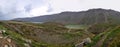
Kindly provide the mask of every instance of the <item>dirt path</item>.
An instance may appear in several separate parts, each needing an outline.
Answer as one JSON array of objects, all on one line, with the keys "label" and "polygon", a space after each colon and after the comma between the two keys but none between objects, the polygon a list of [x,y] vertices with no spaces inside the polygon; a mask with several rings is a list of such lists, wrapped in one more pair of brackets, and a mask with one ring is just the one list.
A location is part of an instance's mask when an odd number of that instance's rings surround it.
[{"label": "dirt path", "polygon": [[[102,36],[102,38],[96,43],[97,44],[92,47],[101,47],[105,39],[107,38],[108,34],[110,34],[110,33],[109,31],[106,35]],[[108,31],[112,28],[110,28],[104,31]]]},{"label": "dirt path", "polygon": [[[110,28],[104,31],[107,31],[107,34],[106,34],[96,43],[97,44],[91,47],[101,47],[105,39],[107,39],[108,36],[111,32],[120,27],[120,26],[115,27],[114,29]],[[111,31],[111,29],[112,29],[112,30]],[[109,31],[109,32],[108,33],[108,31]]]}]

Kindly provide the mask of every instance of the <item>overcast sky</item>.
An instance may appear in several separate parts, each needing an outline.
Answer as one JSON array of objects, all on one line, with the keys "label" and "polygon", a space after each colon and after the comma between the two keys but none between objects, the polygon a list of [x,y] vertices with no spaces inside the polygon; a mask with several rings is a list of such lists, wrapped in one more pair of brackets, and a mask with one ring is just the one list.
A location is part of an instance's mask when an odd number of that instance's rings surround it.
[{"label": "overcast sky", "polygon": [[118,11],[120,11],[120,0],[0,0],[0,20],[3,19],[10,19],[15,18],[28,17],[32,17],[37,16],[50,14],[57,13],[65,11],[79,11],[86,10],[94,8],[98,8],[111,9]]}]

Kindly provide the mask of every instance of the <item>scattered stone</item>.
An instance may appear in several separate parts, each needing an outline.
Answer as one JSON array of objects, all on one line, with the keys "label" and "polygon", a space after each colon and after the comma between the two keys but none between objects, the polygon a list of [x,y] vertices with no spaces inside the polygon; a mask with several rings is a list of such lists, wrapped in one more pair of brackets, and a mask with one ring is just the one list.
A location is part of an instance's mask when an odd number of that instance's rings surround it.
[{"label": "scattered stone", "polygon": [[0,30],[0,34],[2,34],[2,30]]},{"label": "scattered stone", "polygon": [[7,32],[4,30],[0,30],[0,47],[15,47],[17,45],[13,44],[15,43],[11,41],[13,40],[9,37],[11,36],[4,36],[3,33]]},{"label": "scattered stone", "polygon": [[11,39],[9,38],[7,38],[7,40],[10,44],[11,43]]},{"label": "scattered stone", "polygon": [[23,40],[28,43],[32,43],[33,42],[29,39],[22,38],[22,40]]},{"label": "scattered stone", "polygon": [[5,33],[7,31],[4,30],[1,32]]},{"label": "scattered stone", "polygon": [[10,47],[8,45],[4,45],[4,47]]},{"label": "scattered stone", "polygon": [[75,47],[84,47],[84,43],[83,45],[84,42],[82,42],[80,43],[75,45]]},{"label": "scattered stone", "polygon": [[0,36],[0,38],[3,38],[3,36]]},{"label": "scattered stone", "polygon": [[25,47],[30,47],[30,45],[26,43],[24,43]]},{"label": "scattered stone", "polygon": [[87,38],[83,40],[84,44],[85,45],[86,45],[92,42],[90,38]]},{"label": "scattered stone", "polygon": [[3,30],[0,30],[0,34],[5,33],[7,31]]}]

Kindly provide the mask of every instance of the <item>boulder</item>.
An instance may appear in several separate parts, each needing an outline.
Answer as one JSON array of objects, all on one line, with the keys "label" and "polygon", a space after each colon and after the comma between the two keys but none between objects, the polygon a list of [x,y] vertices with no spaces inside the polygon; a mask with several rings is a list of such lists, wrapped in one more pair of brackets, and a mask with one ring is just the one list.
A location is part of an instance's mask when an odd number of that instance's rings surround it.
[{"label": "boulder", "polygon": [[81,43],[76,44],[75,47],[83,47],[88,44],[92,42],[93,41],[89,38],[84,39]]}]

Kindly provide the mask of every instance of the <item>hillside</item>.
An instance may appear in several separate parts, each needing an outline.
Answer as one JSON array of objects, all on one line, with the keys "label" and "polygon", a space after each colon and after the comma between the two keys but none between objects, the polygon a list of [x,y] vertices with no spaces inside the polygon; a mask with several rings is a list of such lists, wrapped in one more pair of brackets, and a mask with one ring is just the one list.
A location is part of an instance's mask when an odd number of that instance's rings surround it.
[{"label": "hillside", "polygon": [[93,38],[92,37],[93,42],[87,45],[87,47],[120,47],[120,43],[119,45],[120,41],[120,36],[119,38],[120,30],[120,26],[116,26],[118,27],[112,27],[106,30],[104,31],[106,32],[101,33]]},{"label": "hillside", "polygon": [[[0,40],[4,40],[5,41],[0,41],[0,45],[7,46],[24,47],[120,47],[119,43],[120,39],[119,37],[120,31],[120,13],[116,11],[112,10],[98,9],[91,9],[87,11],[77,12],[65,12],[58,14],[43,16],[36,17],[30,18],[26,18],[18,19],[11,21],[0,21],[0,38],[1,38]],[[26,22],[27,21],[29,22]],[[6,43],[3,43],[4,42]]]},{"label": "hillside", "polygon": [[[0,39],[1,40],[6,40],[3,42],[7,42],[6,43],[4,43],[0,41],[0,45],[2,44],[4,46],[8,43],[7,45],[18,47],[78,47],[82,46],[83,47],[83,46],[88,47],[116,47],[114,46],[119,47],[120,45],[119,46],[120,41],[119,43],[120,39],[119,37],[120,31],[120,26],[115,24],[116,25],[105,23],[92,25],[90,26],[86,26],[87,28],[82,27],[78,29],[77,27],[77,29],[73,28],[66,28],[64,24],[49,22],[40,24],[36,23],[24,22],[6,21],[1,21],[0,24],[0,30],[7,31],[2,33],[1,32],[0,36],[3,36],[3,38],[5,37],[6,39]],[[9,42],[10,39],[10,44]]]},{"label": "hillside", "polygon": [[36,22],[56,22],[66,24],[80,24],[89,25],[99,23],[120,23],[119,19],[120,21],[120,12],[118,12],[113,10],[107,9],[109,10],[103,9],[90,9],[90,10],[78,12],[63,12],[58,14],[48,15],[35,17],[29,18],[23,18],[13,19],[16,21],[21,21]]},{"label": "hillside", "polygon": [[92,38],[93,36],[93,34],[91,33],[85,33],[87,32],[81,29],[73,29],[69,30],[69,29],[64,27],[64,25],[55,23],[50,23],[38,24],[21,22],[7,21],[3,21],[1,22],[0,23],[0,24],[2,28],[0,28],[2,30],[6,30],[5,35],[10,37],[14,42],[15,40],[15,45],[18,47],[28,47],[26,46],[35,47],[72,47],[76,44],[79,43],[84,39],[89,37]]}]

